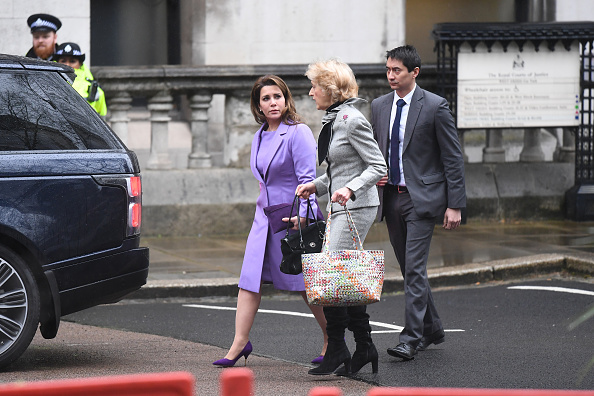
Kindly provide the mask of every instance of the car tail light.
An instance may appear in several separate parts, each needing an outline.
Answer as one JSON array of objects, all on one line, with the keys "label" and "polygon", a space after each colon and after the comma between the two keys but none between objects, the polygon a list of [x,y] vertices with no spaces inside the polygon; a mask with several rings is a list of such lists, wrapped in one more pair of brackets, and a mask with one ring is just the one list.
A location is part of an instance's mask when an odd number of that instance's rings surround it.
[{"label": "car tail light", "polygon": [[142,190],[141,189],[141,180],[139,176],[135,176],[127,179],[127,182],[129,194],[130,197],[135,197],[140,195]]},{"label": "car tail light", "polygon": [[129,227],[134,228],[139,228],[141,223],[141,205],[138,203],[131,203],[130,205],[129,220]]},{"label": "car tail light", "polygon": [[128,237],[140,234],[142,199],[142,194],[141,177],[132,175],[104,175],[100,176],[94,176],[95,180],[102,185],[108,185],[119,186],[125,188],[127,195],[126,227],[126,236]]},{"label": "car tail light", "polygon": [[141,180],[140,176],[135,176],[126,179],[126,183],[128,192],[129,200],[128,227],[127,235],[130,236],[135,235],[140,233],[141,217],[141,194],[142,196]]}]

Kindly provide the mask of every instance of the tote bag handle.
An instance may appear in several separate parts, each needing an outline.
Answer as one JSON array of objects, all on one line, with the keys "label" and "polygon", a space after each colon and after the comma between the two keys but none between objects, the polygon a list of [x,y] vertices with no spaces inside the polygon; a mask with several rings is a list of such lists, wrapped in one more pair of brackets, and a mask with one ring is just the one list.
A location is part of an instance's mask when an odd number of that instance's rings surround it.
[{"label": "tote bag handle", "polygon": [[[351,214],[347,207],[345,205],[344,210],[346,212],[347,220],[352,237],[354,250],[363,250],[363,246],[358,232]],[[324,237],[323,248],[324,252],[329,252],[330,231],[332,211],[332,205],[330,205],[328,216],[326,223],[326,228]]]}]

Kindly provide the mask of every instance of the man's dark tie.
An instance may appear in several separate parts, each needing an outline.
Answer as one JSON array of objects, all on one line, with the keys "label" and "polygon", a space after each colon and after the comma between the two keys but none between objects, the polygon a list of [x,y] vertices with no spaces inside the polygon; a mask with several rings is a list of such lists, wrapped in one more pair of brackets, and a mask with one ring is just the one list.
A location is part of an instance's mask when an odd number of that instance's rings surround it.
[{"label": "man's dark tie", "polygon": [[397,104],[397,110],[392,129],[392,134],[390,142],[390,184],[397,185],[400,181],[400,168],[399,159],[400,155],[399,134],[400,122],[401,118],[402,108],[406,103],[403,99],[399,99],[396,104]]}]

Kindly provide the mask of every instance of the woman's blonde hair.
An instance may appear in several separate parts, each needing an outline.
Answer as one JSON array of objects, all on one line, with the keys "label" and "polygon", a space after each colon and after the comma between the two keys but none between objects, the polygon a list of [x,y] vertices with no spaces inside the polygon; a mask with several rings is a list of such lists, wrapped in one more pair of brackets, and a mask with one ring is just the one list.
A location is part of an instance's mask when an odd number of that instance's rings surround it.
[{"label": "woman's blonde hair", "polygon": [[345,101],[350,98],[357,97],[358,93],[358,85],[353,72],[347,64],[337,59],[328,59],[330,60],[314,62],[310,64],[305,74],[309,79],[318,85],[326,93],[330,95],[333,103]]}]

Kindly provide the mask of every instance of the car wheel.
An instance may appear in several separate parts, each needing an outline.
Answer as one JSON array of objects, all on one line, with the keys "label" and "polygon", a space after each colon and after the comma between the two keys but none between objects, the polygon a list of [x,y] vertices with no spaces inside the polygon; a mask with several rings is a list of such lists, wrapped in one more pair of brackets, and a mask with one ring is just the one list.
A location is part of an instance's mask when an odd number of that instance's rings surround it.
[{"label": "car wheel", "polygon": [[27,348],[36,332],[39,323],[40,307],[40,300],[38,286],[31,271],[23,259],[12,251],[0,245],[0,367],[6,366],[19,357]]}]

